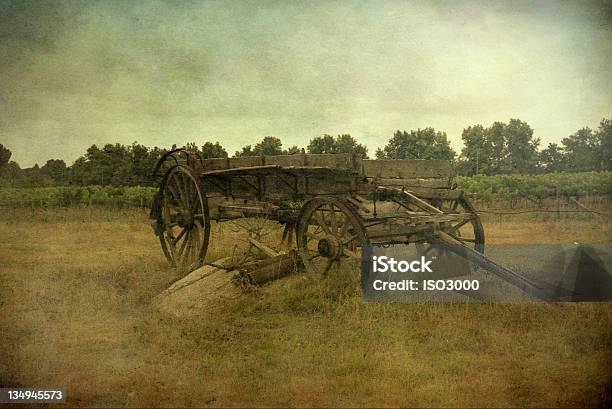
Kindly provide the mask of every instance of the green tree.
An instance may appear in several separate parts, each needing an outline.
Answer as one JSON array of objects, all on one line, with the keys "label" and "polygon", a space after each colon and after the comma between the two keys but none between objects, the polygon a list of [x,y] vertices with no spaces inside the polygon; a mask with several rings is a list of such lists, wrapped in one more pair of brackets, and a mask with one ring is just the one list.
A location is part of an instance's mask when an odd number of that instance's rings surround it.
[{"label": "green tree", "polygon": [[598,141],[599,149],[598,148],[599,156],[599,161],[598,159],[600,165],[599,170],[603,170],[612,171],[612,119],[608,119],[604,118],[601,121],[598,129],[596,135]]},{"label": "green tree", "polygon": [[254,150],[257,155],[280,155],[283,153],[282,148],[282,143],[279,138],[270,136],[266,136],[260,142],[255,145]]},{"label": "green tree", "polygon": [[66,164],[63,160],[55,159],[50,159],[40,168],[41,174],[52,179],[52,185],[56,186],[60,186],[66,184],[68,179],[68,170]]},{"label": "green tree", "polygon": [[279,138],[270,136],[266,136],[259,142],[253,147],[249,145],[244,146],[240,151],[236,151],[235,155],[236,157],[243,156],[276,155],[280,155],[283,154],[282,146],[282,142]]},{"label": "green tree", "polygon": [[248,156],[257,156],[257,155],[253,149],[252,145],[245,145],[247,146],[243,146],[240,151],[236,151],[234,155],[234,157]]},{"label": "green tree", "polygon": [[566,158],[561,147],[554,143],[549,143],[548,147],[539,153],[539,163],[543,171],[548,172],[560,172],[566,170]]},{"label": "green tree", "polygon": [[445,132],[436,131],[434,128],[429,127],[423,129],[411,130],[409,133],[405,131],[396,131],[394,135],[383,149],[383,157],[387,159],[436,159],[453,160],[455,156],[455,152],[451,148]]},{"label": "green tree", "polygon": [[538,147],[541,140],[533,137],[533,129],[525,122],[518,119],[511,119],[504,129],[506,152],[503,164],[503,170],[508,173],[515,173],[524,174],[535,173],[538,162]]},{"label": "green tree", "polygon": [[200,156],[202,159],[215,158],[223,158],[228,156],[227,152],[218,141],[213,144],[212,142],[207,142],[201,147]]},{"label": "green tree", "polygon": [[486,130],[488,162],[487,174],[497,174],[502,172],[506,155],[506,139],[505,134],[506,128],[506,124],[502,122],[496,121]]},{"label": "green tree", "polygon": [[109,178],[106,183],[115,186],[130,185],[134,185],[134,173],[132,157],[127,147],[119,143],[115,144],[108,144],[103,147],[103,163],[109,176]]},{"label": "green tree", "polygon": [[137,181],[134,170],[134,161],[129,148],[121,144],[107,144],[100,150],[95,144],[88,148],[86,154],[75,162],[71,168],[71,179],[72,183],[86,185],[90,184],[111,185],[115,186],[128,185],[133,185]]},{"label": "green tree", "polygon": [[586,127],[579,130],[573,134],[567,137],[562,139],[563,149],[567,159],[568,170],[575,172],[579,172],[590,171],[596,169],[600,169],[600,157],[599,140],[598,135],[589,128]]},{"label": "green tree", "polygon": [[489,155],[491,150],[487,130],[481,125],[474,125],[464,129],[461,136],[464,144],[459,159],[460,161],[461,173],[470,175],[479,174],[489,174],[491,162]]},{"label": "green tree", "polygon": [[325,134],[311,139],[307,148],[309,153],[318,154],[354,153],[363,158],[367,158],[367,147],[359,143],[349,134],[344,134],[338,135],[335,139],[332,135]]},{"label": "green tree", "polygon": [[166,150],[161,151],[156,147],[151,149],[144,145],[133,142],[129,150],[132,162],[133,175],[131,184],[145,186],[151,186],[155,184],[155,180],[152,175],[153,170],[157,160]]},{"label": "green tree", "polygon": [[333,136],[326,134],[314,138],[310,141],[307,147],[308,153],[315,154],[329,154],[336,153],[336,142]]},{"label": "green tree", "polygon": [[338,135],[335,142],[336,146],[336,153],[354,153],[363,158],[367,158],[367,149],[364,145],[360,144],[349,134],[341,134],[343,135]]},{"label": "green tree", "polygon": [[0,170],[8,164],[12,154],[10,150],[2,145],[1,143],[0,146]]},{"label": "green tree", "polygon": [[303,153],[303,149],[295,145],[293,145],[283,152],[283,154],[287,154],[290,155],[294,154]]},{"label": "green tree", "polygon": [[198,147],[195,142],[188,142],[181,148],[189,152],[191,152],[197,155],[198,153],[199,155],[200,151]]},{"label": "green tree", "polygon": [[517,119],[511,119],[508,124],[501,122],[494,122],[490,127],[486,128],[481,125],[474,125],[464,129],[462,133],[462,139],[464,143],[459,160],[458,169],[461,174],[471,175],[478,174],[492,175],[502,173],[534,173],[538,167],[538,153],[539,139],[533,137],[533,130],[527,123]]},{"label": "green tree", "polygon": [[13,161],[9,161],[3,168],[0,168],[0,186],[5,187],[18,187],[22,186],[21,180],[22,176],[22,171],[17,162]]}]

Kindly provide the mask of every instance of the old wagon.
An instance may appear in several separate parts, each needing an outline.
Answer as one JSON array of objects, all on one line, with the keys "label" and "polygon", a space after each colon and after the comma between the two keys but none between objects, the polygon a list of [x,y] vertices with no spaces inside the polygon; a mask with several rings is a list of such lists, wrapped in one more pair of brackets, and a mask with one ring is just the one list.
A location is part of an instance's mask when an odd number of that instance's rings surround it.
[{"label": "old wagon", "polygon": [[484,232],[478,214],[462,190],[453,185],[453,169],[450,162],[442,160],[367,160],[352,154],[303,154],[204,159],[184,150],[174,150],[161,157],[154,172],[162,178],[151,212],[155,232],[159,238],[162,249],[169,262],[187,272],[203,263],[209,243],[211,221],[223,221],[247,217],[265,217],[284,225],[284,237],[290,240],[295,235],[298,252],[307,271],[323,275],[343,259],[360,258],[360,249],[367,244],[445,242],[459,243],[479,253],[484,251]]},{"label": "old wagon", "polygon": [[210,237],[211,221],[220,222],[242,218],[263,218],[276,221],[284,226],[283,238],[291,242],[295,236],[297,252],[305,269],[313,274],[324,275],[344,261],[360,260],[363,246],[396,243],[406,244],[415,243],[426,250],[440,244],[445,245],[445,251],[450,251],[491,272],[512,285],[540,299],[556,300],[569,295],[553,291],[549,285],[536,282],[503,266],[484,256],[485,234],[479,215],[463,191],[453,183],[454,172],[451,162],[440,160],[375,160],[363,159],[353,154],[303,154],[202,159],[193,153],[181,149],[168,152],[157,163],[154,173],[162,179],[151,209],[154,231],[169,262],[183,272],[189,272],[204,263]]}]

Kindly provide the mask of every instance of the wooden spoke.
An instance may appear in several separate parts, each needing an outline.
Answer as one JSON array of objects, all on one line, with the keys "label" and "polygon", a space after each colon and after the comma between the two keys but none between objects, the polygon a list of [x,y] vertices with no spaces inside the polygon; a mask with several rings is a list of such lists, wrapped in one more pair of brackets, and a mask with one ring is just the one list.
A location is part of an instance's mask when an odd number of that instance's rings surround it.
[{"label": "wooden spoke", "polygon": [[359,259],[361,259],[361,257],[356,253],[346,248],[343,248],[343,254],[345,254],[352,258]]},{"label": "wooden spoke", "polygon": [[472,238],[468,238],[459,236],[457,236],[450,234],[453,237],[457,240],[463,242],[465,242],[476,243],[476,239]]},{"label": "wooden spoke", "polygon": [[467,219],[449,228],[448,231],[449,232],[451,233],[456,231],[471,221],[471,219]]},{"label": "wooden spoke", "polygon": [[174,240],[176,244],[183,236],[184,236],[187,231],[187,230],[185,227]]},{"label": "wooden spoke", "polygon": [[322,222],[323,216],[320,212],[320,214],[314,215],[313,216],[313,221],[315,221],[317,226],[321,227],[327,234],[331,234],[331,232],[329,228],[325,222],[323,220]]},{"label": "wooden spoke", "polygon": [[339,232],[339,236],[341,237],[345,237],[346,234],[351,223],[349,218],[345,216],[344,222],[341,227]]},{"label": "wooden spoke", "polygon": [[333,204],[330,204],[330,220],[331,218],[330,225],[330,229],[332,234],[337,234],[338,230],[338,227],[336,217],[336,212],[334,208]]},{"label": "wooden spoke", "polygon": [[335,261],[334,259],[330,258],[328,258],[323,271],[323,274],[327,274],[331,268]]},{"label": "wooden spoke", "polygon": [[183,241],[177,255],[179,258],[181,257],[184,251],[186,246],[189,241],[191,235],[191,231],[190,230],[187,234],[187,235]]}]

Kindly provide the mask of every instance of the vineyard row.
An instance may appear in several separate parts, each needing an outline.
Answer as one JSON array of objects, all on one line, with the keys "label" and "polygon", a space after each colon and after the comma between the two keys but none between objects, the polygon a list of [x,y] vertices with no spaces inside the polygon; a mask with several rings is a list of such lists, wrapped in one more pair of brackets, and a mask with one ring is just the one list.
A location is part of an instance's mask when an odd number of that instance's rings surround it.
[{"label": "vineyard row", "polygon": [[[456,177],[454,181],[474,199],[481,203],[490,203],[500,201],[511,201],[528,200],[539,204],[545,199],[558,196],[568,197],[609,196],[612,192],[612,172],[588,172],[586,173],[556,173],[531,176],[511,175]],[[70,187],[20,188],[0,188],[0,207],[62,207],[99,205],[114,207],[147,207],[157,189],[152,187],[122,187],[100,186]]]}]

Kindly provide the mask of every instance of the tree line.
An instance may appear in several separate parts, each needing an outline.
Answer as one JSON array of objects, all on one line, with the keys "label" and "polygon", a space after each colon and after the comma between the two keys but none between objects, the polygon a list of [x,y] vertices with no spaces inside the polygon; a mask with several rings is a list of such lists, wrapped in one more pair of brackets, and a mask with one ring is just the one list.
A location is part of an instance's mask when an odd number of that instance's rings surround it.
[{"label": "tree line", "polygon": [[[383,148],[377,149],[374,155],[377,159],[442,159],[454,161],[457,171],[461,175],[532,174],[558,172],[612,171],[612,119],[603,119],[597,129],[583,128],[561,140],[561,144],[551,143],[543,150],[539,150],[540,140],[534,136],[534,131],[529,124],[518,119],[510,119],[509,123],[495,122],[487,127],[478,124],[465,128],[462,133],[463,147],[458,155],[451,147],[446,133],[430,127],[408,131],[396,131]],[[156,182],[151,176],[151,172],[158,158],[170,149],[146,146],[135,142],[130,145],[108,144],[101,147],[93,145],[69,167],[62,159],[50,159],[44,164],[22,169],[16,161],[10,161],[11,153],[10,148],[0,145],[0,186],[11,187],[79,186],[96,185],[127,186],[153,186]],[[327,135],[313,137],[305,148],[294,146],[284,148],[280,137],[267,136],[257,143],[245,146],[233,153],[233,157],[302,153],[353,153],[368,159],[368,148],[349,134]],[[228,151],[218,142],[205,142],[202,146],[192,142],[182,147],[204,158],[229,157]]]}]

